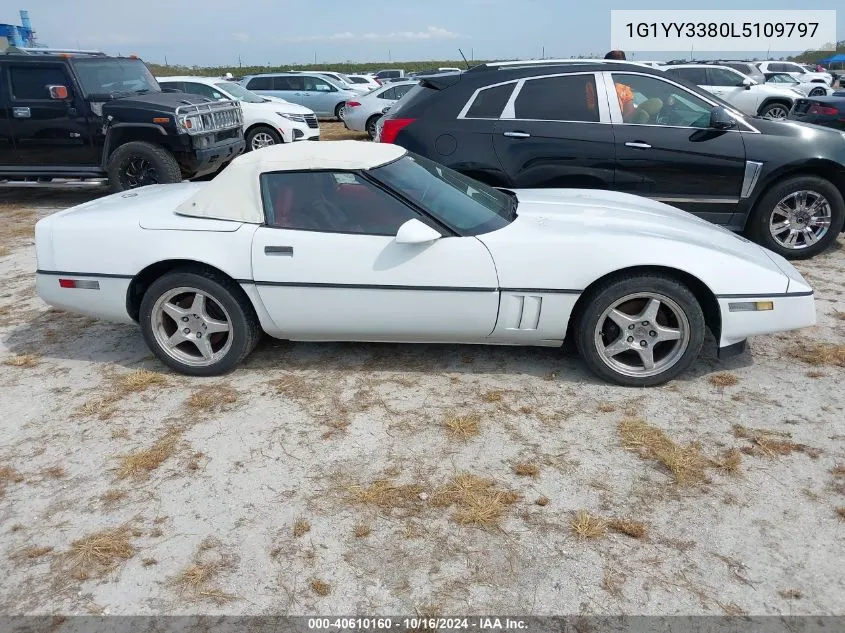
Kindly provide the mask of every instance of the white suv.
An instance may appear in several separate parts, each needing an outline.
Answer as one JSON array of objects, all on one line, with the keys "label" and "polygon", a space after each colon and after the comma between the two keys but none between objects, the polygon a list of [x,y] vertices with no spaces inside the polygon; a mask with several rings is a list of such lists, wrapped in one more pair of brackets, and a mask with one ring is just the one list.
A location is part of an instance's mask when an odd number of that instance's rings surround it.
[{"label": "white suv", "polygon": [[194,76],[157,77],[162,88],[169,88],[214,99],[231,99],[239,101],[242,109],[244,134],[246,142],[246,152],[271,145],[303,140],[319,140],[320,132],[318,121],[313,111],[305,107],[282,100],[258,95],[231,81],[221,78]]},{"label": "white suv", "polygon": [[758,66],[763,73],[776,73],[784,72],[789,74],[800,82],[814,82],[823,83],[829,86],[833,83],[833,78],[831,74],[826,72],[814,72],[795,62],[769,61],[759,63]]},{"label": "white suv", "polygon": [[734,69],[723,66],[707,64],[680,64],[662,68],[667,76],[682,79],[699,86],[730,104],[743,113],[753,116],[758,115],[773,119],[785,119],[796,99],[804,97],[804,93],[794,88],[781,86],[777,84],[761,84]]}]

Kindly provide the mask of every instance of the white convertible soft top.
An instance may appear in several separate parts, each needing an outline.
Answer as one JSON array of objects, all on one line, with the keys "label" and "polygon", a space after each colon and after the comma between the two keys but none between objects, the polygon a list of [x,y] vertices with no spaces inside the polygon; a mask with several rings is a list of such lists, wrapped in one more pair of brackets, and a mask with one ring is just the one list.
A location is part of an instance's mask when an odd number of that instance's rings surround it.
[{"label": "white convertible soft top", "polygon": [[259,183],[261,173],[281,171],[322,170],[361,170],[374,168],[391,162],[405,155],[406,150],[396,145],[346,140],[342,141],[306,141],[272,146],[247,153],[237,158],[210,182],[176,208],[177,214],[259,224],[265,222]]}]

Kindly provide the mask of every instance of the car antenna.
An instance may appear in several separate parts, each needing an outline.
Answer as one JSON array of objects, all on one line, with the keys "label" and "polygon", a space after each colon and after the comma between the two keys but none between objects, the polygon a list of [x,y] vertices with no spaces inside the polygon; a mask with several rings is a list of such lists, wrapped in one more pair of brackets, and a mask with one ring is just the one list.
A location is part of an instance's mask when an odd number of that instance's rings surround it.
[{"label": "car antenna", "polygon": [[467,69],[470,69],[470,66],[465,56],[460,48],[458,49],[467,67]]}]

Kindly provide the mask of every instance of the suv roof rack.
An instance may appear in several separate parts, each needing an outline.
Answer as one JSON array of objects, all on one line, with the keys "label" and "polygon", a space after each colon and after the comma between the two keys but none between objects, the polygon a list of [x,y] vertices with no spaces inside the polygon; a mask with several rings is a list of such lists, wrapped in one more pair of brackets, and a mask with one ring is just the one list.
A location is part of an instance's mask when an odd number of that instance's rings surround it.
[{"label": "suv roof rack", "polygon": [[626,64],[650,68],[652,67],[648,64],[631,60],[600,59],[582,58],[564,58],[562,59],[552,59],[491,62],[474,66],[465,72],[491,70],[504,70],[526,68],[536,66],[544,66],[588,64]]},{"label": "suv roof rack", "polygon": [[4,50],[5,54],[38,55],[77,55],[100,56],[106,56],[106,53],[98,50],[72,49],[60,48],[24,47],[17,47],[11,46]]}]

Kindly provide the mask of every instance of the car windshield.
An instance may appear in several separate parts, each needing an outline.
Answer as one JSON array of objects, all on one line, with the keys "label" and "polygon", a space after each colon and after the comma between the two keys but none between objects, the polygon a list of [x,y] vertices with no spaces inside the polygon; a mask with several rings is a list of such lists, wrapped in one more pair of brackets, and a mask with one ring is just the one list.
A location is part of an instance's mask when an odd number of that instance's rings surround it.
[{"label": "car windshield", "polygon": [[401,193],[447,226],[464,235],[477,235],[497,230],[509,224],[516,216],[516,195],[497,190],[415,154],[408,154],[403,158],[370,171],[372,176],[392,189]]},{"label": "car windshield", "polygon": [[231,97],[240,101],[251,103],[262,103],[267,100],[238,84],[226,81],[217,83],[215,85],[222,90],[230,95]]},{"label": "car windshield", "polygon": [[125,58],[75,58],[72,62],[84,93],[88,97],[96,95],[108,97],[113,97],[135,93],[156,92],[161,92],[161,88],[144,62],[139,59]]}]

